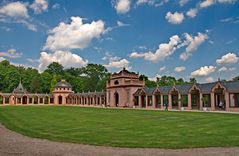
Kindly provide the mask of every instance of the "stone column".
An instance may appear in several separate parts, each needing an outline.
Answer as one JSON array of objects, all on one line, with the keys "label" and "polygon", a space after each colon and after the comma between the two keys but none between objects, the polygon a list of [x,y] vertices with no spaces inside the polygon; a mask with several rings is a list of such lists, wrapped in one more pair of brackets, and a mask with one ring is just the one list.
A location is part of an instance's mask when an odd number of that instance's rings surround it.
[{"label": "stone column", "polygon": [[178,94],[178,108],[180,111],[181,107],[181,102],[182,98],[181,100],[181,94]]},{"label": "stone column", "polygon": [[145,95],[146,104],[146,108],[148,108],[148,97],[149,96]]},{"label": "stone column", "polygon": [[[38,100],[37,104],[40,104],[40,98],[38,96]],[[63,102],[63,97],[62,100]]]},{"label": "stone column", "polygon": [[152,97],[152,104],[153,108],[156,108],[156,95],[153,94]]},{"label": "stone column", "polygon": [[43,97],[43,104],[45,104],[45,97]]},{"label": "stone column", "polygon": [[140,95],[138,97],[139,107],[142,108],[142,99]]},{"label": "stone column", "polygon": [[201,111],[203,107],[203,99],[202,101],[203,97],[203,95],[204,94],[200,93],[199,98],[199,107]]},{"label": "stone column", "polygon": [[4,106],[5,104],[5,97],[2,96],[3,104]]},{"label": "stone column", "polygon": [[164,109],[164,103],[163,98],[163,94],[160,95],[161,108],[162,109]]},{"label": "stone column", "polygon": [[192,109],[192,105],[191,107],[192,104],[191,101],[191,93],[188,93],[188,110],[191,110]]},{"label": "stone column", "polygon": [[20,104],[23,104],[23,98],[21,96],[20,100]]},{"label": "stone column", "polygon": [[99,102],[100,102],[100,106],[102,106],[102,101],[101,96]]},{"label": "stone column", "polygon": [[213,92],[212,91],[210,95],[211,97],[211,110],[214,111],[215,111],[215,98],[214,100],[215,93]]},{"label": "stone column", "polygon": [[170,94],[168,94],[168,108],[171,109],[172,109],[172,95]]},{"label": "stone column", "polygon": [[230,101],[229,98],[230,100],[229,93],[227,92],[225,92],[225,110],[228,111],[229,111],[230,107]]}]

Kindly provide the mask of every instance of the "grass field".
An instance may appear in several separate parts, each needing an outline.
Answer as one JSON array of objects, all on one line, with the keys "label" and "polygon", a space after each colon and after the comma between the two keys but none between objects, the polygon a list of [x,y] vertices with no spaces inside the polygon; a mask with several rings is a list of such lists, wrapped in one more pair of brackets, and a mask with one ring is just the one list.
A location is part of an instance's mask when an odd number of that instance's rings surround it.
[{"label": "grass field", "polygon": [[4,107],[0,107],[0,122],[8,128],[12,130],[31,137],[43,138],[51,140],[86,144],[107,146],[128,147],[139,147],[162,148],[187,148],[200,147],[233,146],[239,146],[239,115],[233,114],[210,113],[190,112],[172,112],[124,109],[126,110],[112,109],[86,108],[81,107],[59,106],[8,106]]}]

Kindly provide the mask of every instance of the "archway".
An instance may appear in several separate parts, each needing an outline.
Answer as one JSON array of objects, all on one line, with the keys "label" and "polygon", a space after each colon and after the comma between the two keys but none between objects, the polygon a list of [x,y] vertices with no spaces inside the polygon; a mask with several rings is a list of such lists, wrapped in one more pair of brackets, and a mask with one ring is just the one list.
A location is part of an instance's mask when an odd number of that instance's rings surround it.
[{"label": "archway", "polygon": [[116,92],[114,93],[115,99],[115,106],[118,107],[119,103],[119,96],[118,92]]},{"label": "archway", "polygon": [[22,99],[22,104],[28,104],[27,101],[28,97],[27,96],[23,96]]},{"label": "archway", "polygon": [[214,87],[214,91],[215,95],[214,93],[215,108],[218,110],[225,110],[225,99],[224,88],[219,85],[215,88]]},{"label": "archway", "polygon": [[195,89],[191,90],[190,94],[191,92],[191,103],[192,109],[198,109],[199,111],[200,107],[200,92],[197,88],[193,88]]},{"label": "archway", "polygon": [[179,102],[178,97],[179,92],[174,88],[170,93],[172,98],[172,108],[177,109],[178,109],[178,100]]},{"label": "archway", "polygon": [[60,96],[62,95],[58,96],[58,104],[62,104],[62,96]]}]

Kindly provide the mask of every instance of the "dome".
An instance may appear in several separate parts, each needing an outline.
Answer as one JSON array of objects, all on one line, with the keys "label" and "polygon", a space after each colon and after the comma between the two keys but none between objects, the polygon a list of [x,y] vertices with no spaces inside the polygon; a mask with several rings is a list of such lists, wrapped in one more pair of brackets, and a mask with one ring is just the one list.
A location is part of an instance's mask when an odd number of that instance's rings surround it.
[{"label": "dome", "polygon": [[61,82],[56,83],[55,88],[72,88],[71,84],[65,81],[66,80],[61,80]]}]

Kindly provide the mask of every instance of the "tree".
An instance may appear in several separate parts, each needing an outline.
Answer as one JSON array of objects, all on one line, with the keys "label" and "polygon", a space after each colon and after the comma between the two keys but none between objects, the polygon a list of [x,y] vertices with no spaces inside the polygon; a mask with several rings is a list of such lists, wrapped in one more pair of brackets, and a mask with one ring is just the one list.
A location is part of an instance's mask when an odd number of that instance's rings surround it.
[{"label": "tree", "polygon": [[233,81],[239,81],[239,76],[235,76],[237,77],[232,78]]},{"label": "tree", "polygon": [[57,82],[57,76],[55,75],[53,75],[50,85],[50,92],[52,93],[54,90],[55,85]]},{"label": "tree", "polygon": [[32,80],[30,86],[30,92],[33,93],[37,93],[41,92],[41,90],[40,85],[41,87],[40,80],[40,76],[35,76]]},{"label": "tree", "polygon": [[57,62],[52,62],[52,63],[48,65],[46,70],[45,71],[51,74],[63,74],[64,70],[62,65]]},{"label": "tree", "polygon": [[189,84],[190,82],[192,84],[197,83],[196,79],[194,78],[190,78]]}]

